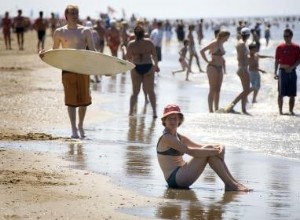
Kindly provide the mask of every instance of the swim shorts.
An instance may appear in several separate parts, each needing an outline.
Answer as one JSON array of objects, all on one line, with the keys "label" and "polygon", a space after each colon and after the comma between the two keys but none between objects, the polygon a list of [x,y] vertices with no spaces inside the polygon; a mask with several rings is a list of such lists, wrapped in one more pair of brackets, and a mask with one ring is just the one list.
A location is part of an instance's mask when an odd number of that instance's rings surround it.
[{"label": "swim shorts", "polygon": [[161,47],[156,47],[158,46],[155,47],[157,56],[157,60],[160,61],[162,60],[162,54]]},{"label": "swim shorts", "polygon": [[249,71],[249,75],[251,84],[251,87],[256,90],[259,90],[260,88],[260,81],[261,83],[260,73],[257,71]]},{"label": "swim shorts", "polygon": [[62,75],[62,82],[64,87],[65,99],[65,105],[68,106],[72,107],[87,106],[91,104],[90,85],[89,86],[90,80],[89,75],[86,75],[68,72],[63,70]]},{"label": "swim shorts", "polygon": [[288,73],[282,68],[279,69],[279,73],[278,88],[279,96],[283,97],[284,96],[295,97],[297,94],[297,75],[295,69],[292,72]]}]

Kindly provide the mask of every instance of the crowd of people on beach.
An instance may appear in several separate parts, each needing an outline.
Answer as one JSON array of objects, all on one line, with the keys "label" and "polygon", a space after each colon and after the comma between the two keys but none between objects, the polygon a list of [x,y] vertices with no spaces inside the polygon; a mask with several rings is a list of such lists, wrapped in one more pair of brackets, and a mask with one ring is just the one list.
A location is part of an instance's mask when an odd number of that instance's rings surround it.
[{"label": "crowd of people on beach", "polygon": [[[260,84],[260,78],[259,71],[264,72],[259,66],[259,58],[273,58],[273,56],[260,55],[261,22],[256,22],[253,29],[249,28],[251,24],[245,21],[239,21],[234,34],[225,29],[228,23],[218,24],[200,19],[193,23],[188,24],[182,20],[170,21],[139,19],[132,15],[129,20],[121,19],[110,19],[107,14],[102,14],[101,19],[95,20],[88,17],[83,21],[79,21],[79,7],[70,5],[65,8],[64,20],[59,19],[52,13],[49,19],[44,18],[43,10],[39,12],[39,17],[31,21],[22,15],[22,10],[18,10],[18,15],[11,19],[8,12],[6,12],[1,24],[7,50],[12,50],[11,39],[11,31],[16,33],[19,50],[24,50],[24,35],[26,30],[33,29],[37,32],[37,51],[43,56],[45,38],[47,29],[50,28],[53,41],[52,49],[64,48],[85,49],[103,52],[105,45],[109,48],[111,55],[117,57],[121,54],[122,58],[130,61],[135,64],[135,68],[131,70],[132,92],[129,103],[129,116],[134,116],[138,95],[142,89],[153,110],[153,118],[157,118],[155,86],[155,74],[159,74],[160,70],[159,63],[163,60],[162,47],[164,39],[166,44],[170,44],[174,29],[179,44],[183,45],[178,52],[179,62],[182,68],[172,73],[186,72],[186,80],[189,81],[189,75],[192,71],[192,62],[195,57],[199,72],[205,72],[200,65],[200,57],[207,63],[206,71],[209,83],[208,104],[209,112],[217,112],[219,108],[219,102],[224,73],[226,73],[225,50],[223,46],[232,34],[236,35],[237,42],[236,47],[238,66],[237,73],[243,88],[241,92],[224,111],[227,112],[234,112],[234,106],[241,101],[242,113],[249,114],[246,108],[249,93],[254,92],[252,102],[255,103]],[[247,187],[236,181],[230,173],[224,161],[224,147],[220,145],[204,145],[195,143],[188,138],[177,133],[177,128],[183,123],[183,115],[178,105],[167,105],[161,118],[165,130],[157,145],[157,152],[159,161],[169,187],[180,188],[187,188],[199,177],[208,163],[224,182],[226,190],[243,191],[250,191]],[[293,32],[289,27],[283,31],[284,41],[276,49],[274,57],[275,63],[274,78],[278,80],[278,101],[279,113],[283,115],[283,96],[290,96],[289,107],[290,114],[294,114],[295,97],[297,92],[297,81],[296,68],[300,63],[300,47],[292,42]],[[84,138],[86,134],[84,130],[84,120],[88,106],[92,103],[90,92],[90,76],[79,74],[62,70],[62,79],[67,109],[71,125],[72,138]],[[207,45],[203,45],[204,31],[210,27],[214,30],[214,38]],[[265,23],[264,37],[268,46],[271,35],[271,23]],[[185,162],[182,157],[185,153],[193,157],[189,162]],[[195,44],[201,45],[201,50],[197,52]],[[248,45],[248,41],[252,35],[252,42]],[[100,79],[96,77],[95,82],[99,83]]]},{"label": "crowd of people on beach", "polygon": [[[133,90],[130,102],[129,116],[133,114],[137,98],[141,89],[144,93],[146,102],[150,101],[153,111],[153,117],[157,118],[156,107],[156,99],[154,87],[155,74],[159,75],[159,64],[163,59],[162,44],[170,44],[175,35],[179,45],[183,46],[178,50],[179,63],[182,68],[171,73],[185,72],[187,82],[192,71],[193,60],[195,59],[199,72],[206,72],[209,81],[208,106],[209,112],[219,112],[219,102],[223,76],[226,72],[225,52],[223,44],[228,40],[230,36],[235,36],[237,41],[236,48],[238,64],[237,71],[243,90],[228,106],[224,112],[235,112],[234,107],[240,100],[243,114],[248,114],[246,107],[248,100],[248,95],[253,92],[252,104],[257,102],[257,95],[260,88],[260,72],[265,73],[259,66],[259,58],[275,58],[275,63],[279,65],[279,69],[289,66],[296,67],[298,63],[296,58],[288,65],[280,63],[283,58],[278,59],[277,52],[275,56],[266,56],[259,54],[262,39],[264,35],[266,47],[268,46],[271,36],[271,26],[278,26],[278,22],[285,20],[286,24],[286,30],[290,30],[292,36],[292,31],[295,27],[293,22],[297,21],[297,17],[278,18],[266,21],[262,19],[252,20],[248,19],[215,21],[200,19],[186,22],[182,19],[172,20],[165,20],[138,18],[133,14],[129,19],[123,19],[110,18],[109,14],[101,13],[99,19],[88,18],[81,20],[76,16],[76,24],[91,31],[93,44],[83,48],[103,53],[105,47],[109,48],[110,55],[126,59],[137,65],[131,72]],[[49,28],[54,41],[58,38],[54,34],[61,28],[69,25],[66,13],[63,19],[52,12],[50,18],[45,18],[43,11],[39,11],[39,16],[35,19],[24,16],[20,8],[12,19],[7,11],[2,19],[1,24],[6,50],[12,50],[11,33],[15,32],[19,51],[24,49],[24,35],[26,31],[33,30],[37,32],[37,52],[44,50],[47,31]],[[213,32],[215,37],[207,45],[203,45],[204,33],[209,29]],[[296,77],[292,77],[293,91],[279,96],[295,96],[296,82]],[[231,34],[228,30],[229,25],[236,25],[236,32]],[[207,63],[206,71],[200,66],[200,57]],[[291,98],[289,111],[293,116],[294,98]],[[152,45],[156,53],[149,53],[147,43]],[[95,76],[95,80],[91,78],[91,82],[99,83],[101,80],[99,76]],[[279,98],[279,113],[282,114],[282,98]],[[291,87],[285,79],[286,87]],[[200,51],[195,48],[198,42]],[[274,72],[277,80],[277,67]],[[282,79],[278,84],[283,87]],[[294,57],[299,56],[293,52]],[[290,40],[288,44],[294,44]],[[261,27],[264,26],[264,33]]]}]

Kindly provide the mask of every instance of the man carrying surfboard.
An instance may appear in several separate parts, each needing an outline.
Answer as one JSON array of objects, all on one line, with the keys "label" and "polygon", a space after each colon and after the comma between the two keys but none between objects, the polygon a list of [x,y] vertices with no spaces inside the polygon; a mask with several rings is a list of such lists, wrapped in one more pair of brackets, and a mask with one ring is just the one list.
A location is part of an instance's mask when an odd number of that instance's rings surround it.
[{"label": "man carrying surfboard", "polygon": [[[89,86],[89,76],[87,75],[74,73],[62,70],[62,81],[64,88],[65,100],[65,104],[68,108],[68,113],[71,124],[72,130],[72,138],[85,138],[85,133],[83,127],[84,120],[86,113],[87,106],[91,104],[91,98]],[[72,5],[68,5],[65,10],[66,25],[62,27],[56,29],[53,36],[53,49],[57,49],[61,46],[63,48],[82,49],[86,49],[87,47],[91,50],[95,51],[95,46],[92,38],[92,34],[90,30],[83,26],[78,24],[79,15],[79,11],[78,6]],[[76,124],[76,111],[78,107],[78,115],[79,119],[78,128]]]}]

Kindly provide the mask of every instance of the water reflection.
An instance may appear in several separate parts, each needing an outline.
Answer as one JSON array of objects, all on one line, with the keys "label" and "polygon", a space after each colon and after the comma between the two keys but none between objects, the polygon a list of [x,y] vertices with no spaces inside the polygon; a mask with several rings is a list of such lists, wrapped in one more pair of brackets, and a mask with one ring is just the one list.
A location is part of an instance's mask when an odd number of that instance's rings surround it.
[{"label": "water reflection", "polygon": [[[290,172],[289,167],[285,166],[281,164],[272,164],[274,165],[270,167],[272,169],[270,173],[270,180],[269,187],[271,191],[269,199],[270,199],[269,205],[271,209],[270,211],[271,216],[272,216],[277,219],[289,219],[291,214],[291,213],[284,211],[291,208],[291,204],[290,203],[292,199],[291,197],[290,180]],[[277,171],[282,170],[281,173]],[[281,174],[280,176],[277,174]]]},{"label": "water reflection", "polygon": [[70,161],[76,162],[75,168],[76,167],[80,167],[78,168],[84,169],[86,168],[86,164],[85,160],[86,160],[85,156],[83,152],[84,147],[83,147],[82,143],[69,143],[68,147],[67,156]]},{"label": "water reflection", "polygon": [[126,82],[126,73],[122,73],[121,75],[120,84],[120,93],[125,93],[126,91],[126,86],[125,88]]},{"label": "water reflection", "polygon": [[163,197],[169,199],[176,201],[173,203],[166,203],[158,207],[155,213],[157,218],[168,219],[222,219],[226,210],[225,205],[228,204],[236,199],[238,195],[242,194],[239,192],[225,192],[220,200],[215,202],[211,202],[208,206],[206,201],[202,202],[198,199],[195,191],[191,189],[187,190],[169,189],[169,188],[165,190]]},{"label": "water reflection", "polygon": [[153,134],[155,126],[155,119],[152,119],[150,123],[149,122],[145,123],[146,117],[144,116],[129,117],[128,143],[125,159],[126,170],[127,174],[134,175],[138,175],[149,176],[152,170],[151,167],[152,154],[151,152],[153,149],[152,142]]}]

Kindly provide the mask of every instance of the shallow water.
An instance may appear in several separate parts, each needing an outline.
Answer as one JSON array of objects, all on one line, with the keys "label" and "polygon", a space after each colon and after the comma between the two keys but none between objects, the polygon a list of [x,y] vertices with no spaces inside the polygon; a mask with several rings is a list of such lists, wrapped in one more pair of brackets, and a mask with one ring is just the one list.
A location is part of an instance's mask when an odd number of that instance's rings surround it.
[{"label": "shallow water", "polygon": [[[131,91],[131,83],[129,74],[120,74],[112,78],[103,76],[101,84],[91,86],[95,108],[113,113],[113,118],[101,123],[91,123],[86,126],[87,140],[62,140],[47,142],[43,141],[25,142],[1,142],[1,145],[55,153],[67,160],[73,161],[73,167],[90,170],[112,177],[114,184],[121,185],[149,196],[171,199],[169,202],[152,207],[121,210],[134,215],[153,218],[172,219],[259,219],[299,219],[300,197],[299,184],[300,186],[300,141],[299,116],[278,116],[276,97],[276,82],[272,79],[274,60],[265,60],[260,63],[270,74],[262,76],[262,85],[257,104],[248,106],[251,115],[233,114],[209,114],[207,108],[207,98],[208,86],[206,74],[198,73],[192,74],[189,82],[184,81],[185,73],[172,76],[171,71],[178,68],[178,44],[174,42],[169,46],[165,46],[163,52],[163,61],[161,65],[161,72],[156,79],[156,89],[158,109],[158,115],[162,112],[164,106],[169,103],[178,103],[185,114],[185,121],[180,128],[180,132],[189,136],[195,141],[207,143],[216,142],[225,144],[227,151],[227,156],[226,160],[231,171],[237,179],[255,190],[250,193],[244,193],[224,192],[222,182],[209,168],[189,190],[173,190],[167,188],[156,159],[156,143],[163,129],[160,119],[153,119],[150,104],[144,106],[144,98],[141,91],[136,116],[128,117],[129,98]],[[225,45],[228,74],[224,78],[221,97],[220,106],[225,107],[241,90],[239,79],[235,74],[236,66],[234,47],[235,39],[233,38]],[[274,47],[262,48],[262,54],[273,55]],[[296,113],[300,113],[299,98],[296,98]],[[67,131],[57,130],[57,136],[65,136]],[[107,101],[99,105],[96,101],[98,97]],[[240,111],[238,103],[236,110]],[[204,64],[202,60],[202,69]]]}]

